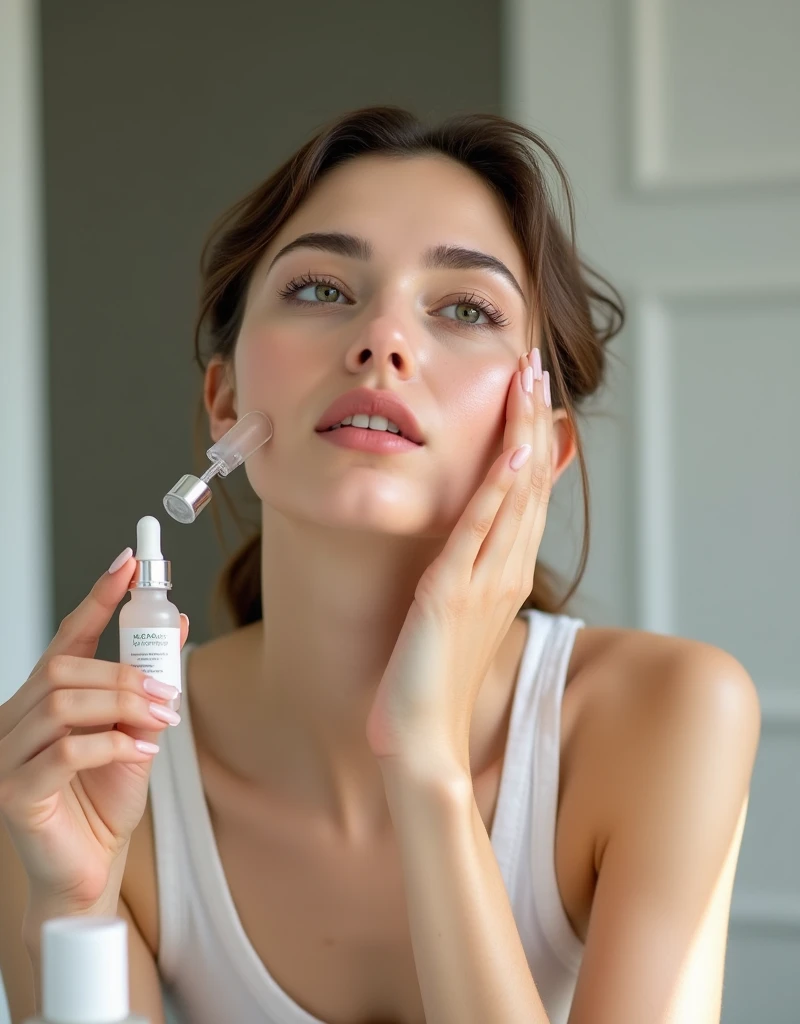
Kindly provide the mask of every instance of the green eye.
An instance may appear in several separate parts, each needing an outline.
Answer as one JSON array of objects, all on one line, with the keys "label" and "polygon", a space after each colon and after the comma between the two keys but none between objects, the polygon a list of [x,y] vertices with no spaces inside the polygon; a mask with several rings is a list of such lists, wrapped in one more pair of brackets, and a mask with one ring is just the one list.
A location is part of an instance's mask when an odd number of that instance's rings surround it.
[{"label": "green eye", "polygon": [[334,304],[342,294],[340,290],[334,286],[324,283],[311,284],[297,290],[295,293],[299,301],[304,302],[311,302],[315,300],[300,298],[302,291],[313,289],[314,298],[322,303]]},{"label": "green eye", "polygon": [[[454,308],[457,310],[456,317],[466,323],[475,324],[482,313],[488,318],[488,314],[477,306],[472,304],[463,303],[463,302],[444,307],[445,309]],[[459,313],[458,310],[465,311],[465,313]]]},{"label": "green eye", "polygon": [[[334,282],[321,278],[305,275],[301,278],[292,280],[279,294],[281,298],[290,299],[302,304],[336,304],[339,298],[344,298],[343,292]],[[314,298],[301,298],[300,293],[313,288]]]},{"label": "green eye", "polygon": [[338,289],[324,284],[319,284],[315,286],[315,297],[326,303],[331,300],[331,294],[334,293],[333,300],[334,302],[340,293]]}]

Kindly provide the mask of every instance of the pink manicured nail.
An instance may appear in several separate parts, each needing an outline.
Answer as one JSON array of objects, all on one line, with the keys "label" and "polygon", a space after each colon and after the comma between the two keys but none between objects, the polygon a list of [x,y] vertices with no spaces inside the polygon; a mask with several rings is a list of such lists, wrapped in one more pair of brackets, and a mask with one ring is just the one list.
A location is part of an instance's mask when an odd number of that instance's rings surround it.
[{"label": "pink manicured nail", "polygon": [[181,720],[180,715],[173,710],[151,702],[149,706],[150,713],[153,717],[170,725],[175,726],[179,724]]},{"label": "pink manicured nail", "polygon": [[150,695],[166,699],[173,699],[177,696],[179,692],[177,688],[173,686],[154,679],[148,676],[143,682],[143,689]]},{"label": "pink manicured nail", "polygon": [[533,387],[533,372],[531,367],[526,367],[522,374],[522,384],[523,390],[527,393],[532,393]]},{"label": "pink manicured nail", "polygon": [[535,379],[542,379],[542,366],[540,350],[536,347],[533,353],[533,370]]},{"label": "pink manicured nail", "polygon": [[141,752],[148,754],[154,754],[158,752],[159,748],[157,744],[142,740],[135,740],[135,747]]},{"label": "pink manicured nail", "polygon": [[527,460],[531,451],[531,445],[525,444],[518,449],[513,455],[510,461],[510,467],[514,470],[519,469]]},{"label": "pink manicured nail", "polygon": [[547,407],[550,407],[551,403],[550,382],[549,370],[544,372],[543,384],[544,400]]},{"label": "pink manicured nail", "polygon": [[126,547],[112,563],[108,570],[108,574],[112,574],[119,570],[127,561],[132,556],[133,552],[130,547]]}]

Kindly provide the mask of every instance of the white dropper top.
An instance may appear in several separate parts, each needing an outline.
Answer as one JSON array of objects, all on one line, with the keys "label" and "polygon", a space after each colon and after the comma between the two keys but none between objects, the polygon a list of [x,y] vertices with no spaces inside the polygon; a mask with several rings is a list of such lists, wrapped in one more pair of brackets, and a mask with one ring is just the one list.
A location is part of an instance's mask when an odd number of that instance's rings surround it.
[{"label": "white dropper top", "polygon": [[128,590],[144,588],[171,589],[171,564],[169,560],[164,559],[161,549],[161,529],[159,519],[149,515],[138,519],[136,530],[137,537],[136,568],[129,584]]},{"label": "white dropper top", "polygon": [[114,1024],[127,1020],[129,1013],[129,991],[127,941],[127,921],[117,917],[92,917],[68,916],[46,920],[42,926],[42,977],[43,1015],[48,1024]]},{"label": "white dropper top", "polygon": [[148,515],[141,518],[137,523],[137,547],[135,558],[140,561],[149,560],[163,560],[161,549],[161,531],[159,521],[153,516]]}]

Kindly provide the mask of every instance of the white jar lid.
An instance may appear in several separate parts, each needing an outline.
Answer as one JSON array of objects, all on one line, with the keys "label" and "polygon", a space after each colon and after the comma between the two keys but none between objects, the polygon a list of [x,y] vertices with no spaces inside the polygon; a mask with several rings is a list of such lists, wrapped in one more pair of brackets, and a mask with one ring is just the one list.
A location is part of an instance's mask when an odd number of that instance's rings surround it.
[{"label": "white jar lid", "polygon": [[129,1013],[127,938],[127,921],[118,917],[94,917],[68,916],[46,920],[42,927],[42,1013],[48,1024],[115,1024],[126,1020]]}]

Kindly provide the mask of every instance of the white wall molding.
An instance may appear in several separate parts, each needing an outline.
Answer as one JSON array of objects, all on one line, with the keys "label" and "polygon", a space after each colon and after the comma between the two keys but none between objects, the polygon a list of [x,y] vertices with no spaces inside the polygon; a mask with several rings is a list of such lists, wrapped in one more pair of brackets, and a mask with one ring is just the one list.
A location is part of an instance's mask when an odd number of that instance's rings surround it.
[{"label": "white wall molding", "polygon": [[774,685],[759,687],[759,694],[762,716],[762,727],[772,732],[781,731],[800,732],[800,682],[796,682],[792,690],[787,686]]},{"label": "white wall molding", "polygon": [[748,893],[740,894],[738,888],[731,905],[730,924],[734,930],[748,931],[788,933],[800,939],[800,899],[796,896],[782,896]]},{"label": "white wall molding", "polygon": [[652,281],[643,278],[633,288],[639,295],[640,301],[656,301],[662,303],[681,301],[712,301],[716,299],[739,300],[750,302],[800,298],[800,267],[783,267],[780,272],[771,272],[767,275],[755,273],[745,277],[724,273],[715,274],[707,272],[691,277],[664,276]]},{"label": "white wall molding", "polygon": [[746,302],[800,301],[800,273],[799,269],[781,276],[737,278],[718,275],[689,278],[659,278],[658,283],[641,282],[628,288],[633,334],[634,408],[634,471],[637,508],[633,583],[636,595],[637,628],[667,634],[674,633],[674,583],[672,567],[675,563],[675,541],[672,518],[673,455],[670,398],[673,393],[673,361],[670,351],[669,306],[677,303],[725,301]]},{"label": "white wall molding", "polygon": [[[631,147],[632,182],[634,189],[647,193],[694,189],[713,190],[728,186],[755,188],[777,185],[800,185],[800,149],[770,152],[765,146],[740,147],[734,160],[721,155],[680,160],[670,151],[668,115],[669,103],[668,63],[665,48],[668,36],[666,29],[666,0],[629,0],[627,41],[630,82],[632,128],[630,133]],[[786,132],[784,138],[796,137],[797,133]]]},{"label": "white wall molding", "polygon": [[667,634],[673,633],[674,584],[672,575],[674,536],[671,514],[672,504],[670,488],[673,479],[669,398],[672,390],[668,332],[664,304],[656,294],[641,296],[632,306],[634,325],[634,435],[636,495],[637,510],[635,517],[635,602],[638,629]]}]

